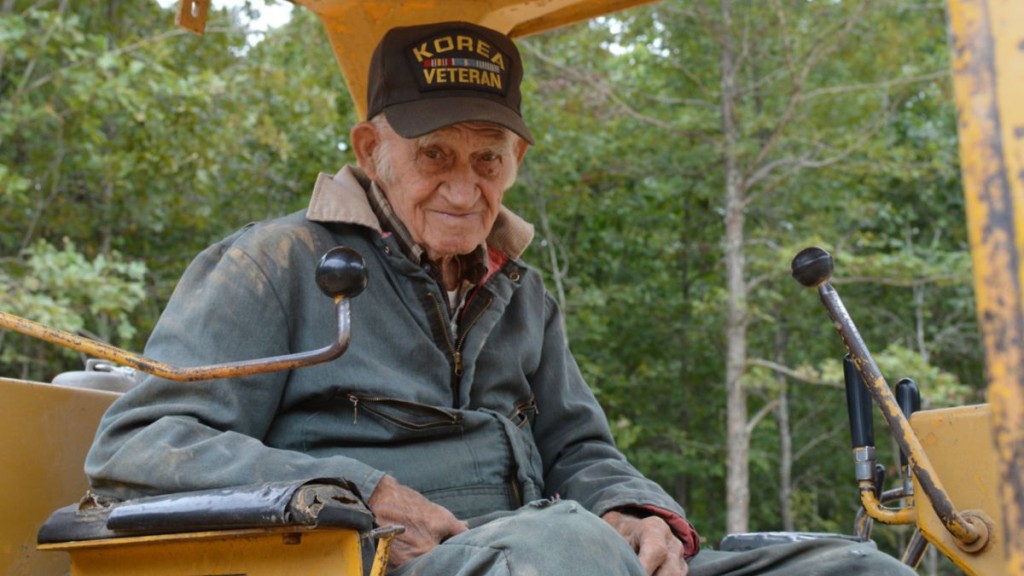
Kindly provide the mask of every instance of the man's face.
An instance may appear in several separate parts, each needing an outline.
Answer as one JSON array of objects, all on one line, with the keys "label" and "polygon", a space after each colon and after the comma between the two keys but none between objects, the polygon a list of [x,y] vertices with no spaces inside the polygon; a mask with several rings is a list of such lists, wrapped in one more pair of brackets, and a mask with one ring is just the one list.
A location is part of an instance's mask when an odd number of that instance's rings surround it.
[{"label": "man's face", "polygon": [[[414,139],[402,138],[383,122],[370,123],[378,139],[368,158],[360,157],[360,163],[383,190],[399,219],[405,224],[415,241],[425,248],[428,257],[435,261],[455,255],[469,253],[487,238],[499,212],[504,191],[514,183],[518,165],[528,145],[512,132],[494,124],[479,122],[457,124]],[[361,146],[354,136],[358,154]]]}]

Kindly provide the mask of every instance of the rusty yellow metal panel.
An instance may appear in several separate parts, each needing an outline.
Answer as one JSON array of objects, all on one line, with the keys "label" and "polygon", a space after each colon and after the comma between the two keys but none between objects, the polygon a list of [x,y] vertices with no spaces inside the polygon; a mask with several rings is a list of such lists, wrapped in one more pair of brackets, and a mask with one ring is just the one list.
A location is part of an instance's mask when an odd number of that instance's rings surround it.
[{"label": "rusty yellow metal panel", "polygon": [[1006,558],[1005,569],[994,573],[1024,576],[1024,293],[1024,260],[1024,77],[1024,3],[1019,0],[948,0],[962,168],[972,252],[978,313],[986,352],[988,399],[993,411],[993,447],[997,454],[1000,496],[1004,512],[1003,533],[1010,535],[1000,545]]},{"label": "rusty yellow metal panel", "polygon": [[988,404],[918,412],[910,418],[911,425],[936,472],[941,478],[950,500],[964,513],[977,512],[991,522],[990,543],[983,549],[975,553],[965,552],[948,531],[925,497],[915,477],[915,504],[918,526],[928,540],[969,574],[982,576],[1002,574],[1005,563],[1001,547],[1006,540],[1001,525],[1003,519],[998,486],[996,453],[990,448],[992,444],[991,411]]},{"label": "rusty yellow metal panel", "polygon": [[310,9],[319,16],[324,25],[360,116],[364,116],[366,109],[367,70],[372,52],[384,32],[393,27],[452,20],[469,21],[518,37],[540,32],[632,7],[650,3],[654,0],[372,0],[295,0],[296,4]]},{"label": "rusty yellow metal panel", "polygon": [[40,546],[48,551],[65,551],[71,555],[71,576],[161,576],[206,575],[287,576],[299,574],[306,576],[363,576],[359,532],[348,529],[298,529],[274,528],[263,530],[243,530],[193,533],[114,539]]},{"label": "rusty yellow metal panel", "polygon": [[9,576],[46,576],[66,573],[69,559],[63,554],[46,554],[36,550],[36,536],[38,529],[55,509],[77,501],[88,489],[83,470],[83,462],[101,416],[118,394],[109,392],[61,387],[46,384],[0,378],[0,573]]}]

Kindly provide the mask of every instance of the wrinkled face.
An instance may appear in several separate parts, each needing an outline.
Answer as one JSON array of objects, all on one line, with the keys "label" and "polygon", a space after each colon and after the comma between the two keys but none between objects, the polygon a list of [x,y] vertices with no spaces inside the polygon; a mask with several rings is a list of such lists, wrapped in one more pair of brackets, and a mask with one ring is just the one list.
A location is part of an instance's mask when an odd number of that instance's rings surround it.
[{"label": "wrinkled face", "polygon": [[471,252],[487,238],[500,210],[503,194],[514,182],[518,165],[526,151],[527,143],[505,128],[485,122],[464,123],[444,128],[415,139],[405,139],[393,131],[384,121],[363,122],[353,129],[353,141],[360,164],[383,190],[398,217],[406,226],[416,242],[425,248],[428,257],[435,261],[452,256]]}]

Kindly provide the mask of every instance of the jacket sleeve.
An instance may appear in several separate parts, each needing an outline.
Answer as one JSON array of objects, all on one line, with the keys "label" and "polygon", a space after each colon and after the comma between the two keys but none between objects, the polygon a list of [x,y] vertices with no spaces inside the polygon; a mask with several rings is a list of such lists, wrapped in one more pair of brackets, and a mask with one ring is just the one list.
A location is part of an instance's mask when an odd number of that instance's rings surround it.
[{"label": "jacket sleeve", "polygon": [[[119,498],[275,481],[341,476],[355,483],[364,496],[370,494],[383,473],[350,458],[339,456],[316,458],[299,452],[272,448],[262,442],[274,420],[290,373],[278,373],[192,383],[176,383],[152,376],[117,400],[103,417],[84,467],[95,492]],[[195,366],[261,358],[291,353],[288,320],[273,277],[286,278],[288,270],[268,272],[236,244],[237,235],[207,249],[189,266],[146,346],[146,356],[172,365]]]},{"label": "jacket sleeve", "polygon": [[544,463],[545,490],[548,495],[576,500],[598,516],[614,510],[644,516],[655,515],[664,519],[684,544],[687,558],[699,550],[699,538],[679,504],[656,483],[646,478],[628,462],[614,444],[605,414],[582,377],[578,367],[565,341],[560,313],[552,297],[545,293],[545,334],[542,363],[532,379],[539,410],[532,429]]}]

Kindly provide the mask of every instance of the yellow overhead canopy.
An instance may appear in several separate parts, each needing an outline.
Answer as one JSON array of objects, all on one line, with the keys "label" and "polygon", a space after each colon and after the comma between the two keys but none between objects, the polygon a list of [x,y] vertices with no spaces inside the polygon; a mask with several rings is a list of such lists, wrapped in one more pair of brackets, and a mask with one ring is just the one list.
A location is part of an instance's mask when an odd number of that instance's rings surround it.
[{"label": "yellow overhead canopy", "polygon": [[323,23],[361,118],[365,114],[366,100],[367,71],[372,52],[379,40],[389,28],[453,20],[468,21],[500,31],[514,38],[536,33],[639,5],[650,3],[654,0],[357,0],[294,0],[296,4],[315,12]]},{"label": "yellow overhead canopy", "polygon": [[[360,117],[365,116],[367,73],[372,52],[385,32],[394,27],[449,21],[467,21],[499,31],[515,38],[548,30],[640,5],[652,3],[658,0],[290,0],[296,4],[317,14],[324,25]],[[199,34],[203,33],[211,0],[180,0],[176,22],[181,27]]]}]

